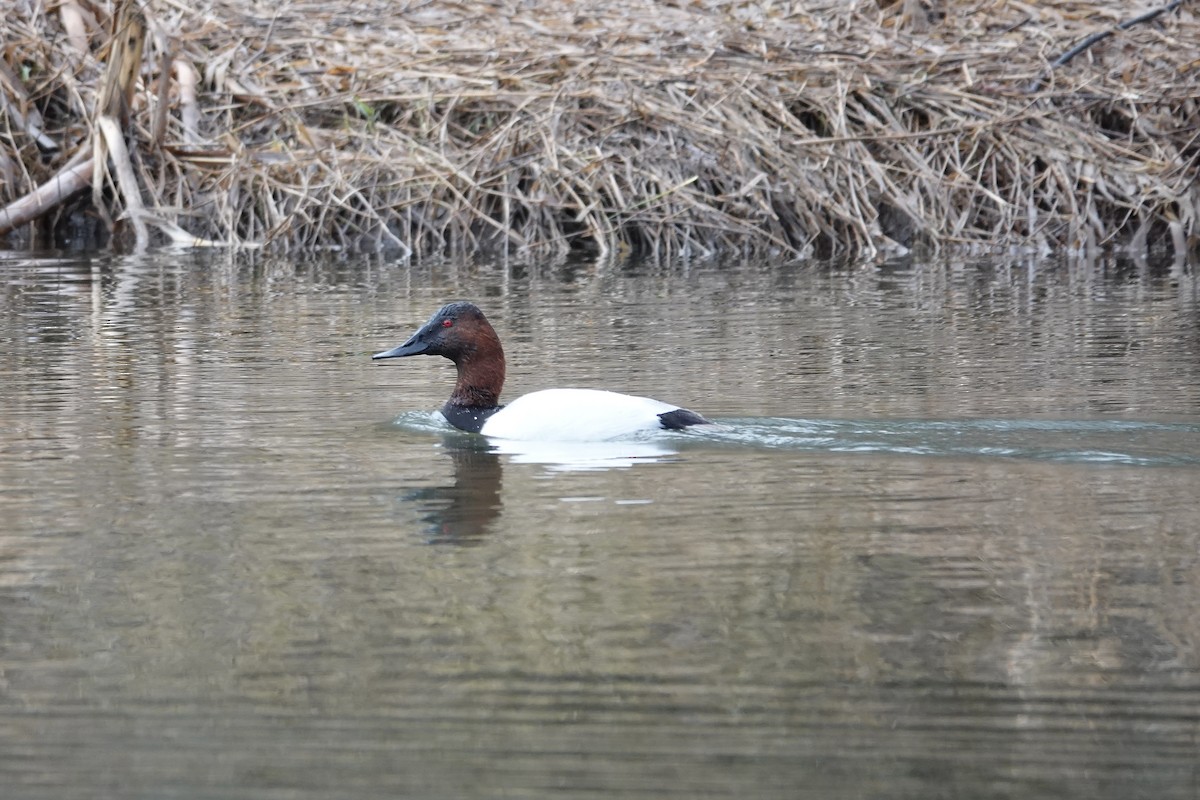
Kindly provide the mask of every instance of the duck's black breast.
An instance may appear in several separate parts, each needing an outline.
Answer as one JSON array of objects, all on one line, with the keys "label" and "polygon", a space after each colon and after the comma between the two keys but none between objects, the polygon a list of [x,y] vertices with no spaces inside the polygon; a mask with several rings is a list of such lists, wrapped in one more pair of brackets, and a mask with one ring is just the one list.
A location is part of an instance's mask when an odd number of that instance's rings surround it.
[{"label": "duck's black breast", "polygon": [[442,407],[441,412],[448,422],[455,427],[468,432],[479,433],[486,420],[504,406],[482,407],[465,406],[448,402]]}]

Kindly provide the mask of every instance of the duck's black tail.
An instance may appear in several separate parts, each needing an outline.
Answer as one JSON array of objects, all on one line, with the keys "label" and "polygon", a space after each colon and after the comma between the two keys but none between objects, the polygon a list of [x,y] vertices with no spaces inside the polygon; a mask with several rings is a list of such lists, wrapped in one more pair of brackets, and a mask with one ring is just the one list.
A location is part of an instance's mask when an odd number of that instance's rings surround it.
[{"label": "duck's black tail", "polygon": [[702,425],[711,424],[710,422],[698,414],[686,409],[681,408],[659,414],[657,414],[664,428],[671,430],[681,430],[694,425]]}]

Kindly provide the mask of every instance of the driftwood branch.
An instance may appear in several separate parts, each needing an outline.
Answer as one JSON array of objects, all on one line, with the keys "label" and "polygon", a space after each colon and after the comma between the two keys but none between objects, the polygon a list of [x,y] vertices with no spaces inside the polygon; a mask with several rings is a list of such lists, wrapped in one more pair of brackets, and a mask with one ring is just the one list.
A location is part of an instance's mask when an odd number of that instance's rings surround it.
[{"label": "driftwood branch", "polygon": [[[123,186],[120,176],[121,170],[129,161],[121,129],[128,121],[145,43],[146,18],[137,7],[136,0],[122,0],[116,8],[112,36],[105,73],[98,91],[94,113],[93,128],[100,129],[102,135],[93,134],[92,203],[111,231],[113,220],[106,207],[104,197],[104,180],[109,151],[116,146],[114,142],[120,138],[119,151],[124,154],[124,165],[119,155],[115,158],[119,187],[126,200],[136,230],[138,250],[143,249],[148,242],[148,236],[140,215],[140,195],[136,190],[136,180],[132,181],[132,193],[128,180]],[[117,136],[112,133],[112,126],[116,126]],[[131,166],[126,177],[132,177]]]},{"label": "driftwood branch", "polygon": [[1032,81],[1026,89],[1026,93],[1032,93],[1038,91],[1052,72],[1099,42],[1112,36],[1119,31],[1127,30],[1139,24],[1151,21],[1161,15],[1176,9],[1182,4],[1183,0],[1173,0],[1167,5],[1122,22],[1112,28],[1093,33],[1056,59]]},{"label": "driftwood branch", "polygon": [[93,162],[89,155],[90,147],[85,147],[53,177],[29,193],[0,210],[0,236],[6,235],[15,229],[39,218],[64,202],[73,195],[87,188],[90,184]]},{"label": "driftwood branch", "polygon": [[127,215],[134,227],[136,238],[136,249],[141,252],[148,245],[149,239],[145,219],[145,209],[124,139],[124,135],[116,119],[108,115],[100,115],[96,121],[116,173],[117,184],[124,199]]}]

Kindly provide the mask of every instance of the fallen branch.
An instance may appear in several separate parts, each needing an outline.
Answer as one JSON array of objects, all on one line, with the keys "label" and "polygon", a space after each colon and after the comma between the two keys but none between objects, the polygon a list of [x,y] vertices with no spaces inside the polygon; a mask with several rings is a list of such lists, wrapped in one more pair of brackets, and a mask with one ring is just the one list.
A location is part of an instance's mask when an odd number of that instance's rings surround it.
[{"label": "fallen branch", "polygon": [[125,202],[126,215],[134,227],[136,240],[135,249],[140,253],[150,243],[145,221],[145,209],[120,126],[112,116],[100,114],[95,123],[103,136],[96,139],[97,154],[103,152],[100,142],[107,146],[108,154],[116,173],[117,183]]},{"label": "fallen branch", "polygon": [[1026,94],[1038,91],[1051,73],[1094,45],[1120,31],[1127,30],[1139,24],[1150,21],[1165,13],[1175,10],[1182,4],[1183,0],[1173,0],[1165,6],[1124,21],[1110,29],[1093,33],[1069,50],[1061,55],[1036,77],[1025,90]]},{"label": "fallen branch", "polygon": [[0,210],[0,236],[4,236],[19,227],[35,220],[61,204],[73,195],[89,187],[93,163],[88,154],[91,148],[85,146],[58,173],[29,193]]}]

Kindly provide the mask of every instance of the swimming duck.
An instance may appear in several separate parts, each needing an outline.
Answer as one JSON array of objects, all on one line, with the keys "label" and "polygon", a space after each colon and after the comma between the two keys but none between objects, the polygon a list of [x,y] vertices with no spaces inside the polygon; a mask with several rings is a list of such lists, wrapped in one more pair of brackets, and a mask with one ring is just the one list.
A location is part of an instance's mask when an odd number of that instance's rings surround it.
[{"label": "swimming duck", "polygon": [[440,412],[453,427],[501,439],[555,441],[602,441],[660,429],[683,429],[691,426],[710,424],[705,418],[687,409],[653,399],[593,389],[547,389],[524,395],[507,405],[500,405],[499,398],[505,377],[506,362],[498,334],[477,306],[468,302],[453,302],[441,307],[406,343],[371,356],[375,360],[421,355],[441,355],[456,363],[457,379],[453,393]]}]

